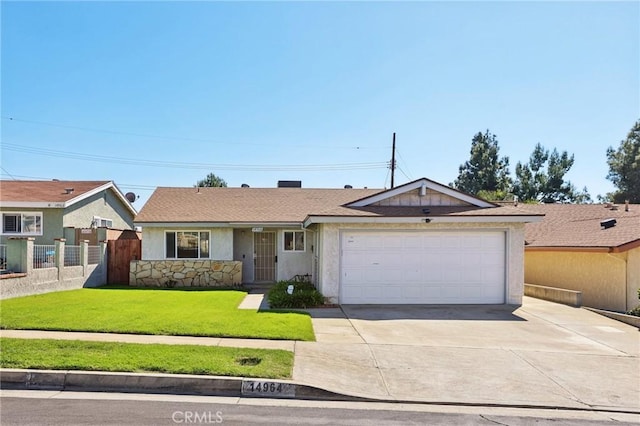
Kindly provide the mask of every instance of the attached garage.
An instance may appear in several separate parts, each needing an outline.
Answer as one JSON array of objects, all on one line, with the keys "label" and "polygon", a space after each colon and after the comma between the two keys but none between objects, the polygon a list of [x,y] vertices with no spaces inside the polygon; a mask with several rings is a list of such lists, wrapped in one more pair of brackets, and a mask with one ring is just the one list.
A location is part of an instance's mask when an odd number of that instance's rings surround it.
[{"label": "attached garage", "polygon": [[506,283],[505,232],[490,230],[440,231],[378,231],[341,231],[340,242],[341,247],[340,266],[340,303],[346,304],[505,304]]}]

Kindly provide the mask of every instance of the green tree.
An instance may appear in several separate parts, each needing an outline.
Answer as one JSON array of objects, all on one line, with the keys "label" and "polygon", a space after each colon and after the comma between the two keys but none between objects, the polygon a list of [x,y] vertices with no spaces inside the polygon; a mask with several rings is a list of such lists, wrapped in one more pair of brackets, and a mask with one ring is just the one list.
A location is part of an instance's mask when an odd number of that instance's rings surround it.
[{"label": "green tree", "polygon": [[625,140],[621,141],[620,145],[616,151],[611,146],[607,150],[607,161],[609,168],[607,179],[611,181],[616,187],[617,191],[607,194],[608,198],[617,203],[621,203],[628,199],[632,203],[640,203],[640,119],[634,125],[628,134]]},{"label": "green tree", "polygon": [[496,135],[491,134],[488,129],[485,133],[479,132],[473,137],[470,152],[470,160],[459,166],[459,175],[452,185],[457,189],[472,194],[477,195],[481,193],[483,196],[495,199],[501,199],[505,197],[510,190],[512,180],[509,175],[509,158],[505,156],[500,158],[498,142]]},{"label": "green tree", "polygon": [[225,180],[219,177],[213,173],[209,173],[205,179],[198,181],[195,187],[227,187],[227,184]]},{"label": "green tree", "polygon": [[582,192],[578,192],[572,184],[563,177],[570,170],[574,163],[574,155],[569,156],[566,151],[559,153],[555,148],[550,152],[538,143],[530,157],[529,162],[524,164],[518,162],[515,169],[516,177],[513,187],[514,194],[524,202],[536,201],[545,203],[566,202],[590,202],[591,198],[585,187]]}]

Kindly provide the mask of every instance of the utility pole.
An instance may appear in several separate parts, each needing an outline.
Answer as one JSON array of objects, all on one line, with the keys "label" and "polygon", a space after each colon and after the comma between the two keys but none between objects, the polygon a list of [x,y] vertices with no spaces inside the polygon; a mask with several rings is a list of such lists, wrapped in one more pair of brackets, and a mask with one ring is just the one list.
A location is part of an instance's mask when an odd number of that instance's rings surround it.
[{"label": "utility pole", "polygon": [[393,136],[392,151],[391,166],[390,164],[391,173],[391,189],[395,188],[394,187],[394,182],[395,166],[396,168],[395,161],[395,156],[396,138],[396,134],[394,131]]}]

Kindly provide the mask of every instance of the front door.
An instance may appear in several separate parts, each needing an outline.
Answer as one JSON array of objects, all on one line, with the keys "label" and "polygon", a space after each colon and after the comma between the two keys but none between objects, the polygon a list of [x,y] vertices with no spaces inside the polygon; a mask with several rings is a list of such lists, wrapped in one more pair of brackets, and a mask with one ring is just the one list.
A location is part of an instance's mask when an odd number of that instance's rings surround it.
[{"label": "front door", "polygon": [[276,236],[275,232],[254,232],[254,282],[274,282],[276,279],[276,263],[277,259],[276,254]]}]

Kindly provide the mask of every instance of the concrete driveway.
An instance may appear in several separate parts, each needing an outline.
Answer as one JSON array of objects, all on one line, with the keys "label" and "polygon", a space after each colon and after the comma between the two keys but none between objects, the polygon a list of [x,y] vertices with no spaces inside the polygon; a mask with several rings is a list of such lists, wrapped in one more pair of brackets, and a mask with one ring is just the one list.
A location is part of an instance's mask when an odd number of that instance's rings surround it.
[{"label": "concrete driveway", "polygon": [[506,306],[344,306],[340,309],[319,309],[311,311],[318,342],[296,342],[293,377],[295,381],[347,394],[388,400],[445,403],[491,404],[621,410],[640,412],[640,334],[638,329],[586,310],[525,297],[523,306],[516,309]]}]

